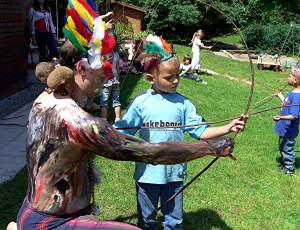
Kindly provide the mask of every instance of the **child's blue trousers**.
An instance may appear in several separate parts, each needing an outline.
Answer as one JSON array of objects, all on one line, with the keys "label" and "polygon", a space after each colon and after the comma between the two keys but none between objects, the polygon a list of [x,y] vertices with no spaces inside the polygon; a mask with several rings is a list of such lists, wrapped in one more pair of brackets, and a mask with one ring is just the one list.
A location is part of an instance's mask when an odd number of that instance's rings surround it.
[{"label": "child's blue trousers", "polygon": [[[158,202],[160,197],[161,204],[163,204],[178,191],[183,187],[183,182],[181,181],[179,182],[170,182],[162,185],[158,184],[139,183],[138,182],[139,186],[136,185],[137,197],[137,201],[138,221],[137,226],[143,229],[152,230],[158,230],[158,223],[155,215],[149,220],[146,218],[153,212],[154,208],[157,209]],[[173,230],[182,229],[183,202],[183,196],[182,192],[163,208],[161,210],[164,216],[164,221],[163,225],[165,230]],[[146,198],[145,193],[147,196]],[[149,199],[151,202],[150,204]]]}]

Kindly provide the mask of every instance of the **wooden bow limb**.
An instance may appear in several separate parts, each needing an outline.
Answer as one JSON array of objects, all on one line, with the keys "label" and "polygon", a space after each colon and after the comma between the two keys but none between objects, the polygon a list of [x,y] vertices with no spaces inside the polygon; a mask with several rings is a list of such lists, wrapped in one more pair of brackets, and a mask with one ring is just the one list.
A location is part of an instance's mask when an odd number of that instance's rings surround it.
[{"label": "wooden bow limb", "polygon": [[261,106],[267,103],[273,99],[275,97],[286,88],[287,85],[288,87],[288,84],[286,85],[279,91],[275,94],[265,98],[256,103],[254,104],[256,104],[267,99],[267,98],[271,98],[270,99],[263,103],[250,109],[251,110],[252,110]]}]

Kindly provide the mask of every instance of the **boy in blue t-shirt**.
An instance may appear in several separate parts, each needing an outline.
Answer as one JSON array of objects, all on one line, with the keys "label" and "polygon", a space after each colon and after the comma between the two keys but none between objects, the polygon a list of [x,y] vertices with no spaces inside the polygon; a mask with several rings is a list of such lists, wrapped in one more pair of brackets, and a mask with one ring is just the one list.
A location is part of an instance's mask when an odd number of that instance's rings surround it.
[{"label": "boy in blue t-shirt", "polygon": [[[183,134],[186,131],[195,139],[207,140],[219,137],[239,129],[243,131],[247,117],[244,116],[242,120],[234,120],[230,124],[219,127],[211,127],[204,125],[180,128],[159,128],[162,127],[168,127],[195,124],[205,122],[204,118],[198,114],[195,107],[190,100],[175,92],[179,82],[180,64],[178,58],[174,55],[161,52],[164,56],[156,56],[150,51],[155,44],[147,44],[145,48],[148,55],[144,55],[144,65],[147,71],[146,79],[152,86],[150,89],[142,93],[131,102],[126,113],[121,120],[115,123],[116,128],[145,126],[150,128],[140,129],[139,134],[140,138],[153,143],[168,141],[185,142]],[[162,205],[179,190],[183,187],[183,181],[187,179],[187,163],[168,165],[153,165],[145,163],[136,162],[134,177],[136,181],[138,221],[137,226],[143,229],[149,229],[154,230],[158,229],[158,224],[155,214],[149,221],[147,218],[157,206],[160,197]],[[182,193],[181,193],[161,210],[164,216],[164,229],[182,229],[183,199]],[[134,136],[138,129],[130,129],[124,130],[120,129],[120,131]],[[232,154],[231,159],[236,159]],[[152,49],[156,50],[159,48],[155,47]]]},{"label": "boy in blue t-shirt", "polygon": [[[293,175],[295,167],[295,153],[294,151],[295,139],[298,135],[299,131],[299,116],[300,106],[292,106],[290,107],[285,107],[281,108],[277,116],[274,116],[273,119],[276,123],[274,129],[274,130],[279,136],[279,149],[283,159],[283,161],[277,165],[283,166],[277,170],[280,172],[284,172],[288,175]],[[278,96],[284,104],[282,105],[287,105],[300,104],[300,68],[293,67],[289,75],[288,81],[288,85],[293,86],[293,88],[284,99],[282,93],[279,93]]]}]

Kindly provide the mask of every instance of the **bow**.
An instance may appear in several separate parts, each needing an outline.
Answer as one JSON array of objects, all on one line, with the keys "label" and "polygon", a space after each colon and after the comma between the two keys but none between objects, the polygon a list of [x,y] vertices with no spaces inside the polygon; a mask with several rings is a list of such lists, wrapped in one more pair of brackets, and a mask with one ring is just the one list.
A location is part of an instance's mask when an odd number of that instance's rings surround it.
[{"label": "bow", "polygon": [[[238,27],[235,24],[225,13],[213,6],[209,4],[199,0],[194,0],[200,3],[208,6],[214,9],[219,12],[223,15],[233,24],[236,29],[237,32],[243,41],[245,45],[247,52],[251,68],[252,76],[252,80],[251,89],[247,106],[244,113],[246,115],[248,111],[251,101],[253,93],[254,83],[254,73],[252,61],[250,55],[249,49],[243,37],[239,31]],[[217,157],[210,163],[198,174],[180,190],[176,193],[167,201],[158,208],[153,211],[147,218],[148,219],[149,219],[161,209],[165,206],[181,192],[185,189],[191,184],[208,169],[217,161],[219,157]],[[155,10],[150,21],[146,30],[147,31],[148,30],[151,23],[154,15],[156,11],[157,10]],[[125,80],[128,73],[127,72],[120,87],[120,90]],[[232,138],[234,139],[239,131],[238,129]],[[137,128],[135,127],[127,127],[127,129],[132,128]],[[144,194],[149,201],[150,201],[146,195],[147,194]],[[137,185],[139,184],[134,180]],[[161,2],[159,0],[158,4]],[[158,5],[157,5],[156,9],[157,9]],[[152,205],[154,207],[152,203],[150,202]],[[110,113],[111,109],[109,112]]]},{"label": "bow", "polygon": [[[213,6],[209,4],[199,0],[194,0],[200,3],[208,6],[214,9],[219,12],[223,15],[233,24],[246,47],[249,60],[251,68],[252,76],[252,80],[251,89],[247,106],[244,114],[246,115],[248,111],[251,101],[253,93],[254,83],[254,73],[252,59],[251,60],[249,49],[246,42],[243,37],[239,31],[238,27],[236,25],[225,13]],[[177,192],[168,200],[157,209],[156,209],[146,218],[149,219],[154,215],[161,209],[165,206],[180,193],[192,183],[207,170],[211,166],[220,158],[218,157],[217,157],[207,166],[188,183],[184,186]],[[238,129],[232,138],[234,139],[239,131]]]}]

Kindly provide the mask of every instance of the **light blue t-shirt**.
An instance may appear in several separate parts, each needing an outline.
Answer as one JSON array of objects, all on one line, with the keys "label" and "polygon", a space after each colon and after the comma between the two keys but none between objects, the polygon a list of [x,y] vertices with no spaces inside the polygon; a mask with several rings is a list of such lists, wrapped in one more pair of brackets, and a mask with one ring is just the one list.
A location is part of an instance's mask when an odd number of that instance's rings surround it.
[{"label": "light blue t-shirt", "polygon": [[[149,89],[138,96],[130,103],[126,113],[122,118],[122,119],[114,124],[115,128],[128,127],[153,126],[155,127],[166,126],[175,126],[197,124],[206,121],[197,112],[195,106],[190,102],[191,101],[178,93],[164,94],[156,94]],[[185,163],[172,165],[153,165],[145,163],[136,162],[134,177],[136,181],[145,183],[160,184],[165,184],[169,182],[182,181],[187,179],[187,164]],[[168,141],[185,142],[183,133],[187,131],[192,138],[198,139],[204,131],[207,125],[202,125],[200,126],[196,126],[181,128],[161,128],[141,129],[139,132],[139,137],[151,143],[156,143]],[[120,130],[118,131],[133,135],[137,132],[137,129]]]}]

